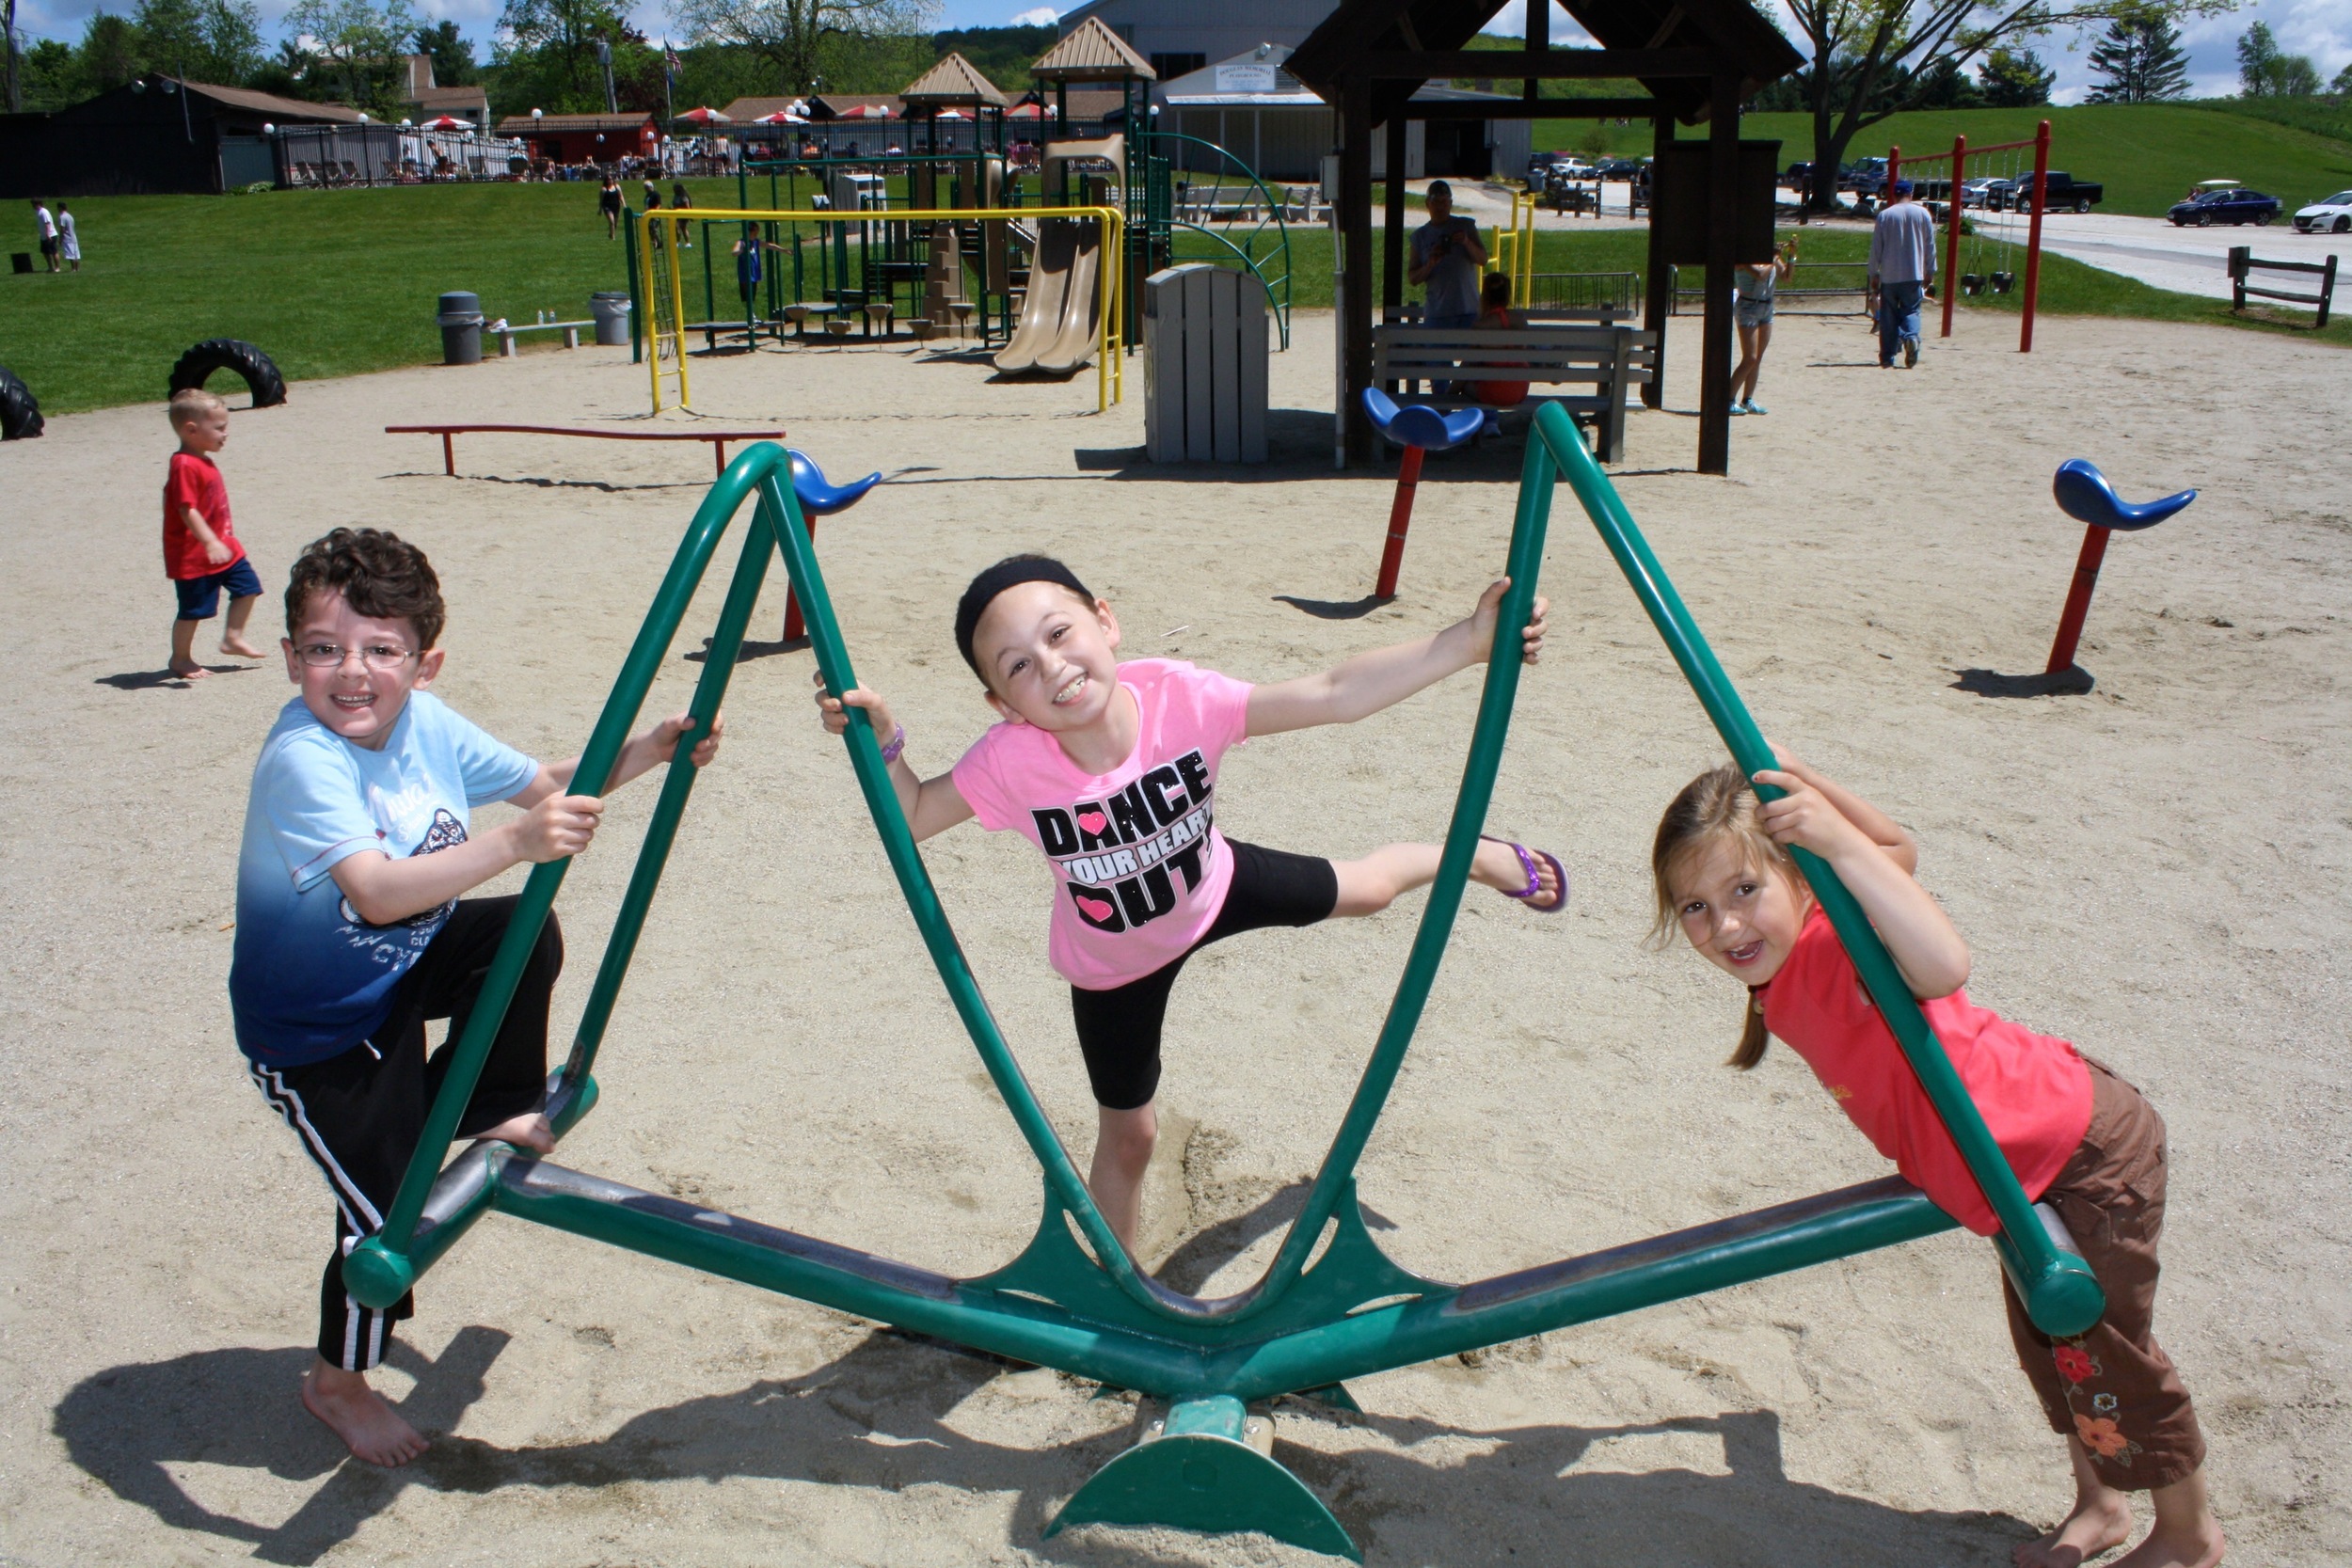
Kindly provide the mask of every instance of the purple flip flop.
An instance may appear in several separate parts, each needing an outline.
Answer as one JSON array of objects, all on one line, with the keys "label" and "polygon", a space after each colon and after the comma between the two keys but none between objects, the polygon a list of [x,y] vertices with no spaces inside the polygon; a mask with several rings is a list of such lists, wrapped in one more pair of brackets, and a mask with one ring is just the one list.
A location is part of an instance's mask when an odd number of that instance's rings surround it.
[{"label": "purple flip flop", "polygon": [[1546,851],[1533,850],[1518,843],[1491,835],[1481,834],[1482,841],[1503,844],[1517,855],[1528,878],[1527,887],[1518,893],[1502,890],[1503,895],[1523,902],[1529,902],[1542,892],[1537,863],[1538,860],[1549,866],[1555,876],[1558,892],[1551,905],[1530,905],[1537,913],[1548,914],[1560,912],[1569,902],[1570,879],[1565,867],[1557,858]]}]

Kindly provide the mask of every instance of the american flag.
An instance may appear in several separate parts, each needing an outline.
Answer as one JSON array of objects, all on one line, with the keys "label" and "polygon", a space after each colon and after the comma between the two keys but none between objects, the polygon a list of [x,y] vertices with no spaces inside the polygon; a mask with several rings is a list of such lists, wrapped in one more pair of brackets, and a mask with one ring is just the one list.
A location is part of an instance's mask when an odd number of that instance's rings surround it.
[{"label": "american flag", "polygon": [[681,69],[682,62],[674,46],[665,40],[664,55],[665,72],[674,84],[675,76]]}]

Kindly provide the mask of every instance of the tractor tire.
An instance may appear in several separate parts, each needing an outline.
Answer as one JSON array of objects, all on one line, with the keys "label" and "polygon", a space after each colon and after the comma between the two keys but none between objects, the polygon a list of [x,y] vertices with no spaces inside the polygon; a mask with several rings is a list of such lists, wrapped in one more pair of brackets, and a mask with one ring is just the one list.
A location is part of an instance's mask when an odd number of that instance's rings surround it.
[{"label": "tractor tire", "polygon": [[200,341],[181,356],[170,374],[169,388],[172,392],[203,387],[212,374],[223,368],[237,372],[250,389],[254,409],[282,404],[288,400],[283,376],[267,355],[251,343],[226,338]]},{"label": "tractor tire", "polygon": [[0,366],[0,439],[14,440],[37,437],[43,434],[44,420],[36,399],[25,384],[5,366]]}]

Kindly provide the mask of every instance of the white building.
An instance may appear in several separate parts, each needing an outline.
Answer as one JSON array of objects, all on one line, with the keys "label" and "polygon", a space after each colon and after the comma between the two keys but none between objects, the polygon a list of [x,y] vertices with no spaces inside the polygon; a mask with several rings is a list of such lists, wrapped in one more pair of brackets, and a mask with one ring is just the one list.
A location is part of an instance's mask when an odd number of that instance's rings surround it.
[{"label": "white building", "polygon": [[[1263,178],[1284,181],[1317,181],[1326,156],[1338,143],[1332,108],[1282,67],[1293,50],[1286,44],[1263,40],[1252,48],[1158,85],[1153,97],[1160,107],[1157,128],[1212,142],[1247,163]],[[1524,170],[1530,153],[1532,123],[1526,119],[1407,121],[1405,178],[1477,177]],[[1470,102],[1497,96],[1432,85],[1415,93],[1416,102]],[[1374,179],[1386,179],[1386,136],[1373,143]]]},{"label": "white building", "polygon": [[1057,24],[1065,35],[1089,17],[1096,17],[1149,61],[1162,84],[1248,53],[1265,43],[1282,46],[1284,53],[1302,42],[1335,8],[1336,0],[1092,0],[1061,15]]}]

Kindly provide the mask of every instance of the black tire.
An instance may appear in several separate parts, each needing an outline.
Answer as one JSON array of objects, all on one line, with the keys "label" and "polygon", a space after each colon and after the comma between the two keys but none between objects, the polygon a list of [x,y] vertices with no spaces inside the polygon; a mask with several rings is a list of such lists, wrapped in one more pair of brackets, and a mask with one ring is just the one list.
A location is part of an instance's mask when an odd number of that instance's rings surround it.
[{"label": "black tire", "polygon": [[2201,214],[2197,219],[2197,226],[2201,228],[2208,228],[2212,226],[2213,218],[2211,214]]},{"label": "black tire", "polygon": [[2352,232],[2352,216],[2344,216],[2341,215],[2334,220],[2331,231],[2340,234]]},{"label": "black tire", "polygon": [[2087,214],[2090,210],[2090,203],[2089,199],[2078,198],[2074,204],[2073,211],[2078,214]]},{"label": "black tire", "polygon": [[224,369],[235,372],[250,388],[254,409],[282,404],[288,400],[283,377],[270,357],[252,343],[231,339],[215,339],[198,343],[181,356],[170,374],[169,388],[172,392],[203,387],[212,373]]},{"label": "black tire", "polygon": [[2276,214],[2269,213],[2265,213],[2257,215],[2255,219],[2257,226],[2266,227],[2272,222]]},{"label": "black tire", "polygon": [[16,440],[40,436],[43,433],[44,420],[36,399],[25,384],[5,366],[0,366],[0,440]]}]

